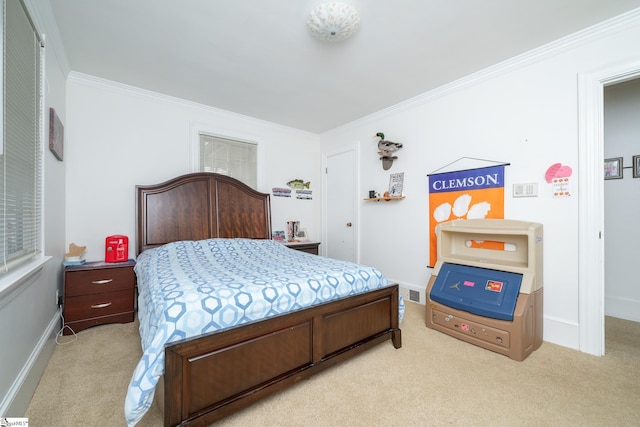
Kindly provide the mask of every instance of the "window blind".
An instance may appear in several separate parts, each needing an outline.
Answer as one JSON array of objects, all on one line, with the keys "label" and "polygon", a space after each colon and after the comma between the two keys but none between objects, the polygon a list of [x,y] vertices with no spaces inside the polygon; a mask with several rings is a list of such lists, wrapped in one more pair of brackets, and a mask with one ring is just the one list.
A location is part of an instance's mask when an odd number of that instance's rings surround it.
[{"label": "window blind", "polygon": [[42,123],[42,108],[41,85],[42,65],[41,60],[42,40],[35,28],[22,1],[18,0],[6,0],[4,5],[3,26],[3,137],[0,159],[0,272],[5,272],[15,265],[30,258],[40,252],[41,242],[41,188],[42,150],[41,145]]},{"label": "window blind", "polygon": [[199,133],[200,145],[200,171],[207,172],[213,172],[233,177],[253,188],[257,190],[257,144],[203,133]]}]

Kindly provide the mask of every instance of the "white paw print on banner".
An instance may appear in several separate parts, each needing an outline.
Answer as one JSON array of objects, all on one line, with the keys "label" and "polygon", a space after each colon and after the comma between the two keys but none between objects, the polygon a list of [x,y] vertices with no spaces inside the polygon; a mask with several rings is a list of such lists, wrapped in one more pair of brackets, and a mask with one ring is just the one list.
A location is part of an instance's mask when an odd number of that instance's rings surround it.
[{"label": "white paw print on banner", "polygon": [[461,218],[472,219],[485,218],[491,209],[491,204],[485,201],[476,203],[470,206],[472,198],[469,194],[464,194],[455,199],[453,206],[447,202],[443,203],[434,209],[433,216],[438,223],[446,221],[450,219],[452,214],[459,219]]}]

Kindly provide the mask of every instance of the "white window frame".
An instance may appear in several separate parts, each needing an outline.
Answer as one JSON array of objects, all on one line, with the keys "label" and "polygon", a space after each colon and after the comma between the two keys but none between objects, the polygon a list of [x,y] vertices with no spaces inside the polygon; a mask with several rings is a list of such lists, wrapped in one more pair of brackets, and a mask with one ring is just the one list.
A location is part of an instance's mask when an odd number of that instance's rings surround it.
[{"label": "white window frame", "polygon": [[264,145],[261,139],[254,135],[246,134],[225,130],[201,123],[191,123],[190,149],[191,153],[191,172],[200,172],[200,134],[202,133],[213,136],[238,141],[254,144],[257,146],[257,160],[256,164],[257,170],[257,186],[256,190],[263,192],[267,192],[264,188],[265,183],[264,174]]},{"label": "white window frame", "polygon": [[[31,264],[30,260],[35,260],[35,264],[40,264],[43,258],[44,238],[44,199],[43,195],[44,185],[44,162],[45,116],[45,104],[44,99],[45,77],[45,62],[44,39],[32,19],[31,12],[24,1],[20,0],[20,6],[24,9],[27,18],[30,22],[40,44],[40,48],[38,52],[39,78],[40,91],[38,100],[39,106],[39,138],[37,150],[39,151],[38,158],[40,164],[36,166],[37,171],[38,185],[39,208],[37,210],[38,215],[37,220],[39,224],[36,230],[39,234],[37,238],[35,251],[10,261],[0,269],[0,273],[7,277],[12,276],[4,269],[7,267],[12,270],[23,270],[18,266],[23,266]],[[4,46],[4,18],[5,0],[1,0],[0,5],[3,9],[3,15],[0,21],[0,46]],[[0,117],[4,118],[4,87],[0,87],[3,100],[0,104]],[[0,133],[4,134],[4,119],[0,119]],[[4,67],[4,62],[0,70],[0,81],[4,81],[3,71]],[[3,153],[4,140],[0,144],[0,154]]]}]

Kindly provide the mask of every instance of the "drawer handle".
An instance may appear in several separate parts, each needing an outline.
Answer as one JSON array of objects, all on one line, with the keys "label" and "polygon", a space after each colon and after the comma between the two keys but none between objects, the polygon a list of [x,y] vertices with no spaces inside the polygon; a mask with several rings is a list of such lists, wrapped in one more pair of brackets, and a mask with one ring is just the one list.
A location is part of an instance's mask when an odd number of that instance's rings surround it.
[{"label": "drawer handle", "polygon": [[105,280],[100,280],[92,281],[91,283],[96,285],[100,285],[109,283],[113,281],[113,279],[103,279]]},{"label": "drawer handle", "polygon": [[93,309],[99,309],[108,307],[113,304],[111,303],[113,302],[107,302],[109,303],[105,303],[93,305],[90,307]]}]

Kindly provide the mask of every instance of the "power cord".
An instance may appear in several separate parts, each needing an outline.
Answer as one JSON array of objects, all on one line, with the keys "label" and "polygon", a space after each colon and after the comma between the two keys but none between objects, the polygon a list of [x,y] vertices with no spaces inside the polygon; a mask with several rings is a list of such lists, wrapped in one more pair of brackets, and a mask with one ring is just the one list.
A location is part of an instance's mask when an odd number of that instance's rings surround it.
[{"label": "power cord", "polygon": [[[65,324],[64,317],[62,313],[62,310],[60,310],[60,315],[62,322],[63,327],[60,329],[56,335],[56,337],[55,341],[57,345],[64,345],[69,344],[74,342],[78,339],[77,335],[73,329],[69,326]],[[73,336],[64,342],[59,340],[63,337],[63,335],[65,329],[69,330]]]}]

